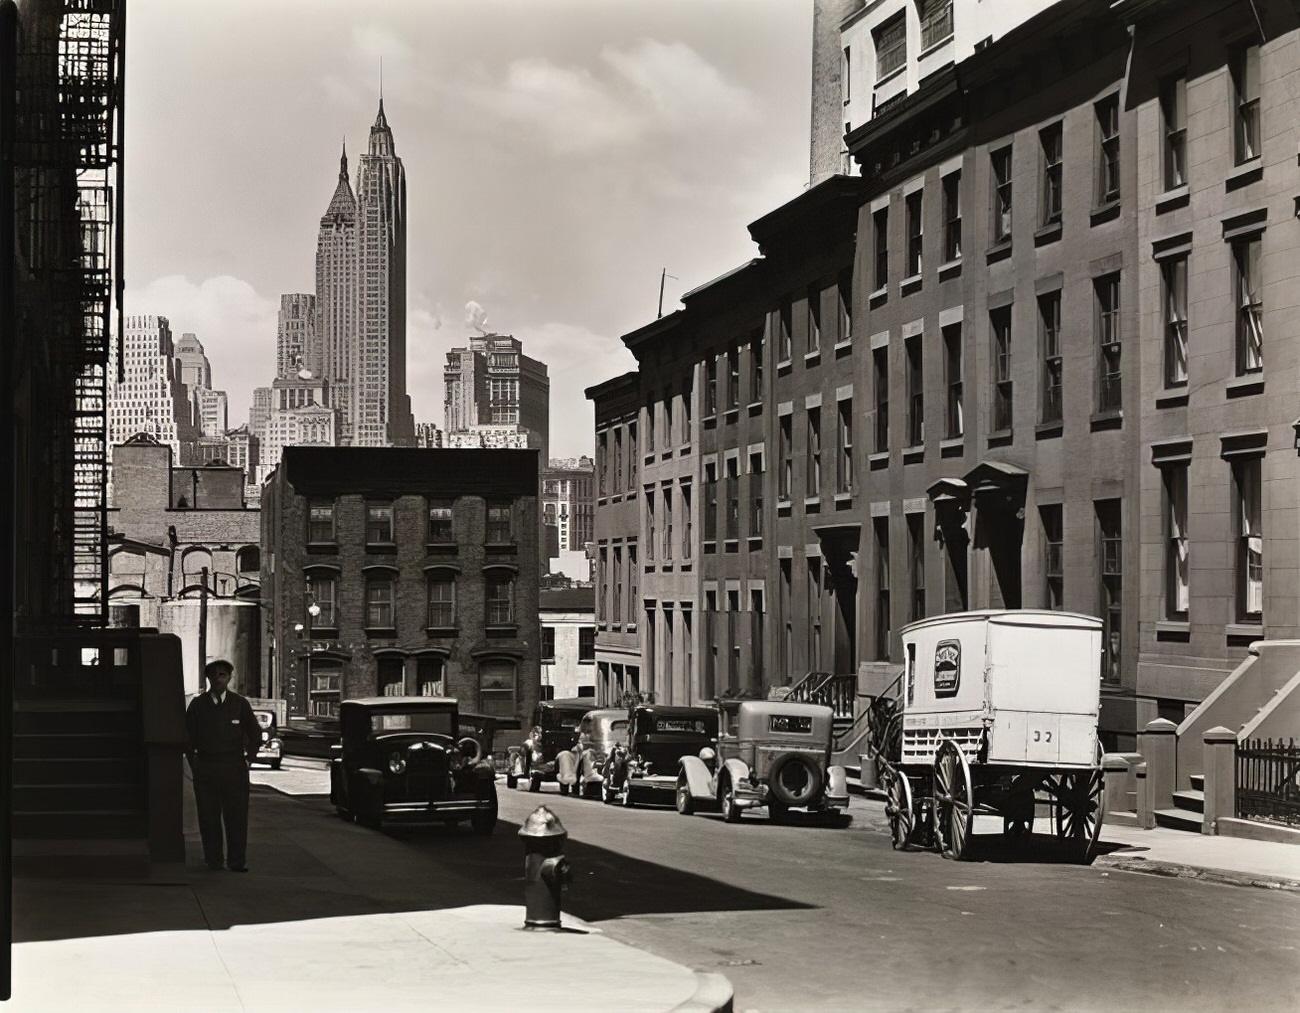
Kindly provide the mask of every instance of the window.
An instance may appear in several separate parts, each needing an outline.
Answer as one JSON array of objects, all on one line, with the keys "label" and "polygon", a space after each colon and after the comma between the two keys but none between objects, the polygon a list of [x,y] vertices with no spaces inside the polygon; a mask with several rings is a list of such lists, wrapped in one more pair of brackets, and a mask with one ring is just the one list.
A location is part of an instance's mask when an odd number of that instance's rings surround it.
[{"label": "window", "polygon": [[455,628],[457,624],[455,604],[455,574],[451,571],[437,571],[430,574],[427,584],[428,596],[428,605],[427,624],[428,628]]},{"label": "window", "polygon": [[[613,593],[611,605],[612,622],[617,625],[624,621],[623,608],[623,549],[616,545],[613,549]],[[629,568],[633,570],[635,565],[632,559],[631,549],[629,546]]]},{"label": "window", "polygon": [[944,348],[944,379],[946,391],[945,420],[945,438],[951,439],[960,438],[964,434],[962,329],[960,324],[954,324],[942,329],[942,337]]},{"label": "window", "polygon": [[479,690],[478,711],[483,714],[492,716],[511,717],[516,715],[517,708],[516,693],[516,672],[514,663],[507,660],[483,660],[479,667]]},{"label": "window", "polygon": [[807,305],[807,353],[812,356],[821,352],[821,328],[820,324],[821,312],[821,294],[819,290],[813,289],[808,292]]},{"label": "window", "polygon": [[309,502],[308,542],[313,543],[331,543],[335,541],[335,504],[334,500],[314,499]]},{"label": "window", "polygon": [[1238,622],[1263,622],[1263,542],[1261,518],[1262,484],[1262,456],[1235,459],[1232,463],[1232,474],[1234,501],[1234,535],[1236,550],[1236,609]]},{"label": "window", "polygon": [[917,335],[905,340],[907,416],[907,447],[917,447],[924,445],[924,416],[922,342],[921,336]]},{"label": "window", "polygon": [[514,574],[503,570],[494,570],[485,574],[485,623],[490,626],[512,625],[514,621]]},{"label": "window", "polygon": [[423,697],[433,697],[442,696],[444,691],[445,660],[437,656],[426,656],[417,658],[416,668],[417,694]]},{"label": "window", "polygon": [[1011,374],[1011,307],[1007,306],[991,311],[990,324],[992,339],[992,374],[993,382],[992,431],[997,432],[1010,431],[1012,424],[1013,392]]},{"label": "window", "polygon": [[718,471],[716,463],[710,462],[705,465],[704,482],[704,497],[702,505],[703,515],[703,535],[705,542],[716,542],[717,534]]},{"label": "window", "polygon": [[1165,553],[1164,557],[1165,583],[1165,617],[1172,620],[1186,620],[1189,608],[1190,586],[1188,523],[1188,478],[1189,466],[1185,463],[1163,465],[1162,472]]},{"label": "window", "polygon": [[875,424],[874,453],[888,452],[889,388],[887,346],[883,346],[873,350],[874,402]]},{"label": "window", "polygon": [[750,403],[760,403],[764,400],[763,389],[764,350],[762,333],[758,332],[751,340],[749,345],[750,359]]},{"label": "window", "polygon": [[924,547],[925,543],[924,526],[925,515],[921,513],[906,514],[909,557],[909,578],[910,586],[909,621],[914,621],[924,618],[926,614],[925,576],[925,566]]},{"label": "window", "polygon": [[732,345],[727,351],[728,375],[728,383],[727,402],[730,409],[738,408],[741,400],[740,379],[740,353],[738,345]]},{"label": "window", "polygon": [[739,532],[740,499],[739,486],[739,458],[730,456],[725,463],[725,489],[726,503],[725,526],[724,534],[726,539],[731,542],[738,540]]},{"label": "window", "polygon": [[1062,359],[1060,333],[1061,294],[1059,290],[1038,296],[1039,324],[1039,341],[1041,364],[1040,409],[1040,423],[1060,422],[1062,418]]},{"label": "window", "polygon": [[943,248],[943,262],[948,263],[961,258],[961,205],[960,196],[961,173],[959,169],[942,178],[942,202],[944,229]]},{"label": "window", "polygon": [[705,358],[705,400],[704,411],[705,417],[715,416],[718,408],[718,363],[716,354],[709,353]]},{"label": "window", "polygon": [[785,501],[790,500],[792,493],[793,456],[792,443],[792,414],[783,414],[779,420],[779,445],[780,465],[778,475],[778,499]]},{"label": "window", "polygon": [[891,635],[889,594],[890,590],[890,579],[888,517],[874,517],[872,521],[874,539],[875,561],[876,606],[875,621],[876,660],[889,661]]},{"label": "window", "polygon": [[851,101],[851,51],[850,47],[844,47],[842,51],[841,76],[842,86],[842,101],[845,106]]},{"label": "window", "polygon": [[990,154],[993,185],[992,205],[993,210],[992,232],[994,243],[1010,242],[1012,233],[1012,147],[1009,145]]},{"label": "window", "polygon": [[851,399],[843,399],[838,402],[837,409],[838,424],[837,429],[837,448],[836,491],[841,494],[851,492],[853,487],[853,404]]},{"label": "window", "polygon": [[595,663],[596,631],[594,627],[583,626],[578,629],[578,663]]},{"label": "window", "polygon": [[839,327],[837,343],[845,343],[850,341],[852,337],[852,281],[850,273],[846,272],[840,276],[836,287]]},{"label": "window", "polygon": [[1187,385],[1188,368],[1187,279],[1188,257],[1184,255],[1167,259],[1161,263],[1164,342],[1164,380],[1167,388]]},{"label": "window", "polygon": [[403,658],[382,657],[377,660],[377,679],[379,695],[392,697],[405,695]]},{"label": "window", "polygon": [[1098,344],[1098,410],[1103,412],[1120,410],[1122,403],[1121,340],[1119,315],[1120,303],[1120,273],[1113,273],[1094,280],[1096,311],[1096,328]]},{"label": "window", "polygon": [[613,467],[614,487],[618,489],[623,473],[623,435],[621,429],[615,429],[614,434]]},{"label": "window", "polygon": [[1232,246],[1236,308],[1236,356],[1237,376],[1262,371],[1262,353],[1263,331],[1262,306],[1261,235],[1235,241]]},{"label": "window", "polygon": [[693,531],[693,524],[691,510],[691,486],[683,483],[680,488],[682,537],[681,544],[681,557],[685,564],[690,561],[692,553]]},{"label": "window", "polygon": [[923,211],[923,191],[919,190],[905,197],[905,216],[907,231],[907,258],[905,272],[908,277],[920,275],[922,271]]},{"label": "window", "polygon": [[755,539],[761,538],[764,530],[763,515],[763,484],[762,477],[764,469],[764,461],[762,450],[750,453],[749,468],[750,479],[749,484],[749,500],[750,504],[749,519],[749,537]]},{"label": "window", "polygon": [[[307,593],[307,619],[306,624],[312,632],[337,629],[336,599],[338,580],[333,574],[314,573],[308,576]],[[311,607],[314,603],[318,610],[316,615],[312,616]]]},{"label": "window", "polygon": [[637,422],[633,420],[628,422],[627,427],[629,455],[628,477],[626,486],[620,486],[620,491],[627,490],[634,491],[637,483],[638,452],[637,439]]},{"label": "window", "polygon": [[820,407],[809,407],[807,411],[807,440],[806,497],[818,497],[820,490],[821,468],[821,416]]},{"label": "window", "polygon": [[553,662],[555,658],[555,627],[543,625],[541,629],[540,662]]},{"label": "window", "polygon": [[[647,454],[653,451],[655,446],[657,406],[652,391],[647,396],[648,402],[645,406],[646,418],[645,422],[646,440],[646,450]],[[616,468],[615,475],[616,482],[618,473]]]},{"label": "window", "polygon": [[793,352],[792,321],[792,304],[788,299],[783,301],[778,316],[779,338],[779,361],[783,363],[791,361]]},{"label": "window", "polygon": [[513,526],[513,508],[510,501],[489,501],[487,505],[485,537],[488,544],[510,544],[514,541]]},{"label": "window", "polygon": [[394,577],[389,573],[368,575],[366,579],[366,629],[389,630],[395,628],[394,609]]},{"label": "window", "polygon": [[1040,506],[1039,515],[1042,533],[1043,569],[1045,582],[1044,589],[1044,602],[1047,609],[1060,611],[1063,607],[1063,506],[1058,504]]},{"label": "window", "polygon": [[906,20],[904,11],[897,16],[884,23],[873,33],[876,52],[877,68],[877,81],[882,80],[906,64]]},{"label": "window", "polygon": [[1179,76],[1168,78],[1161,83],[1159,99],[1162,127],[1163,188],[1167,191],[1187,184],[1186,157],[1186,77]]},{"label": "window", "polygon": [[342,662],[329,659],[313,658],[308,658],[309,690],[311,712],[312,716],[337,716],[343,681]]},{"label": "window", "polygon": [[1062,124],[1058,122],[1040,131],[1042,177],[1040,209],[1040,225],[1048,225],[1060,222],[1062,209],[1062,186],[1063,178],[1062,149],[1063,145]]},{"label": "window", "polygon": [[873,214],[873,241],[874,283],[876,291],[885,289],[888,282],[888,206],[876,210]]},{"label": "window", "polygon": [[392,503],[385,503],[367,502],[366,507],[366,544],[393,544],[393,508]]},{"label": "window", "polygon": [[1234,152],[1236,164],[1240,165],[1260,156],[1259,46],[1253,45],[1240,48],[1233,57],[1231,70],[1234,110]]},{"label": "window", "polygon": [[453,518],[453,499],[430,499],[428,503],[428,518],[427,541],[431,544],[446,544],[454,542]]},{"label": "window", "polygon": [[598,434],[596,450],[597,458],[597,481],[598,495],[604,498],[610,492],[610,486],[607,476],[608,457],[609,453],[608,448],[609,433],[605,431]]},{"label": "window", "polygon": [[921,28],[921,49],[924,51],[950,38],[953,34],[953,23],[952,0],[918,0],[918,12]]},{"label": "window", "polygon": [[1122,619],[1122,564],[1121,501],[1116,499],[1095,501],[1099,548],[1100,598],[1103,626],[1103,681],[1109,683],[1120,682]]},{"label": "window", "polygon": [[647,485],[644,498],[645,502],[645,513],[647,525],[646,543],[646,557],[647,561],[655,560],[656,530],[655,495],[652,488]]},{"label": "window", "polygon": [[1119,121],[1119,97],[1114,93],[1094,105],[1098,129],[1097,202],[1101,206],[1120,199]]},{"label": "window", "polygon": [[664,562],[670,562],[673,557],[673,500],[671,487],[664,487],[661,492],[663,522],[661,528],[662,535],[661,558]]}]

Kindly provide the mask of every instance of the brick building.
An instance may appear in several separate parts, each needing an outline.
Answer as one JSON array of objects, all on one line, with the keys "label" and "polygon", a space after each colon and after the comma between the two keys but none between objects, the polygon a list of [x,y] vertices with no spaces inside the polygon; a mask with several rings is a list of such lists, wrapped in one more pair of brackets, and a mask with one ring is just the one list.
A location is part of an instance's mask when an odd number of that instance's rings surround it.
[{"label": "brick building", "polygon": [[564,699],[578,697],[592,697],[594,702],[596,690],[594,589],[590,587],[545,588],[539,592],[539,621],[541,625],[541,699]]},{"label": "brick building", "polygon": [[538,453],[532,450],[286,447],[262,494],[263,597],[272,608],[273,639],[267,650],[291,714],[332,714],[346,697],[411,694],[455,696],[467,710],[518,718],[530,714],[539,694],[538,555]]}]

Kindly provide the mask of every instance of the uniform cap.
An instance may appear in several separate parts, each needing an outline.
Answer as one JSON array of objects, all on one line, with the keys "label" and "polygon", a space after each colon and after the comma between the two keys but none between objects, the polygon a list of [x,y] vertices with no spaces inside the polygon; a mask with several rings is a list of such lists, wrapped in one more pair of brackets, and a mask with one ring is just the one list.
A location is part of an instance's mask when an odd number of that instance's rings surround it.
[{"label": "uniform cap", "polygon": [[205,667],[205,675],[210,674],[218,667],[224,667],[232,673],[235,667],[232,661],[224,657],[217,657],[208,661]]}]

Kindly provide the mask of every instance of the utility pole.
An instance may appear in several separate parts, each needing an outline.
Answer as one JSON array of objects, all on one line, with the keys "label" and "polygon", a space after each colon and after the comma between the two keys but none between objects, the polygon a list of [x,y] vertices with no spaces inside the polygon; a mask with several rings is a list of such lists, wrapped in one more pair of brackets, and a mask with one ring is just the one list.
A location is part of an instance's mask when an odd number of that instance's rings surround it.
[{"label": "utility pole", "polygon": [[666,275],[666,267],[661,272],[661,280],[659,292],[659,297],[657,319],[663,317],[662,309],[664,292],[665,280],[668,277],[672,277],[676,280],[680,280],[675,276]]},{"label": "utility pole", "polygon": [[207,687],[205,671],[206,667],[208,589],[209,571],[207,567],[203,567],[201,573],[200,614],[198,634],[198,654],[201,691],[206,691]]}]

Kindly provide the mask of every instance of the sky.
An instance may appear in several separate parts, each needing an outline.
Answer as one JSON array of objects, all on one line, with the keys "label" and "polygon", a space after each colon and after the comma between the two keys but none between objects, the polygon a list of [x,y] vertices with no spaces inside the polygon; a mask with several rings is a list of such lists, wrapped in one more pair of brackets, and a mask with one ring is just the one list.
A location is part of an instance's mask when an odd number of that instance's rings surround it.
[{"label": "sky", "polygon": [[408,387],[416,420],[442,425],[443,367],[447,350],[466,344],[476,303],[486,330],[515,335],[526,354],[549,365],[552,458],[593,452],[593,412],[585,388],[636,368],[620,337],[656,319],[662,277],[664,314],[679,307],[679,296],[756,256],[747,224],[800,195],[808,181],[812,0],[201,0],[131,0],[127,33],[125,196],[125,312],[167,316],[174,336],[195,332],[211,361],[214,388],[228,391],[231,427],[246,423],[253,390],[275,376],[276,317],[281,293],[313,291],[316,232],[337,180],[340,148],[346,138],[351,182],[378,108],[381,79],[385,112],[407,176]]}]

